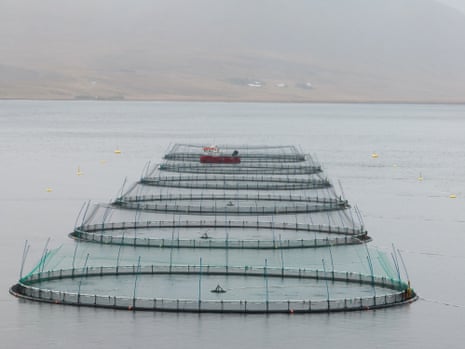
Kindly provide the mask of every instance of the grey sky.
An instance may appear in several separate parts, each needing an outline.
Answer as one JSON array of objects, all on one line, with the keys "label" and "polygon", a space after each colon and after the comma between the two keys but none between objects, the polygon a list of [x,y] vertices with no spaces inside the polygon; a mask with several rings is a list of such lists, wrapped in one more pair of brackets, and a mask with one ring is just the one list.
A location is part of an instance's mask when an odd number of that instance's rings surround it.
[{"label": "grey sky", "polygon": [[437,0],[440,2],[446,4],[463,12],[464,14],[465,12],[465,0]]},{"label": "grey sky", "polygon": [[[142,94],[147,97],[177,93],[189,95],[195,90],[210,93],[234,95],[244,93],[237,87],[249,79],[260,79],[274,85],[283,82],[289,86],[300,86],[307,81],[313,82],[312,98],[353,94],[360,96],[422,96],[427,93],[433,97],[461,96],[465,82],[465,47],[462,40],[465,35],[465,13],[448,6],[465,9],[465,0],[266,0],[139,0],[133,3],[122,0],[0,0],[0,93],[10,93],[9,97],[27,89],[42,92],[41,88],[48,87],[47,96],[60,92],[62,96],[87,94],[88,81],[97,81],[93,88],[102,88],[99,94],[117,95]],[[304,98],[309,91],[296,91]]]}]

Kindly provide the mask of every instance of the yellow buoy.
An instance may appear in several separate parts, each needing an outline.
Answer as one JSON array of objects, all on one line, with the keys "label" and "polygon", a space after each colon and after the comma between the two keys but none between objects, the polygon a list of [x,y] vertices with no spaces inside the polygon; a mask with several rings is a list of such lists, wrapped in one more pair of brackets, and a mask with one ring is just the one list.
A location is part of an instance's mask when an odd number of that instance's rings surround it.
[{"label": "yellow buoy", "polygon": [[423,177],[421,173],[420,172],[418,179],[418,181],[423,181]]},{"label": "yellow buoy", "polygon": [[100,164],[105,164],[106,162],[106,160],[100,160]]},{"label": "yellow buoy", "polygon": [[455,199],[456,197],[456,195],[455,194],[451,194],[450,193],[449,198]]},{"label": "yellow buoy", "polygon": [[374,151],[371,155],[372,158],[378,158],[378,154],[375,152]]},{"label": "yellow buoy", "polygon": [[52,188],[48,187],[46,188],[46,192],[52,192]]},{"label": "yellow buoy", "polygon": [[83,173],[78,165],[77,174],[76,172],[77,176],[79,176],[83,175]]},{"label": "yellow buoy", "polygon": [[117,149],[114,150],[114,153],[117,154],[121,154],[121,150],[117,148]]}]

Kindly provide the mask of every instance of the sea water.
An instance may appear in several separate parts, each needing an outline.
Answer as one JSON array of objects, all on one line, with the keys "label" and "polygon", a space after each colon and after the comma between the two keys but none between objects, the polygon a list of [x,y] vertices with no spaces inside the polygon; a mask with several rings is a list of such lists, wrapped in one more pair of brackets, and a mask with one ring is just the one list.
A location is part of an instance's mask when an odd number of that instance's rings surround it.
[{"label": "sea water", "polygon": [[[462,348],[465,337],[463,322],[465,315],[465,105],[331,104],[290,104],[131,102],[0,101],[0,159],[2,165],[0,187],[0,222],[1,300],[0,330],[1,346],[5,348],[41,347],[58,348],[142,348],[146,347],[177,348],[296,347],[399,348]],[[19,300],[8,294],[8,288],[18,280],[25,239],[32,246],[24,270],[29,271],[40,256],[49,238],[49,248],[69,243],[67,235],[73,229],[77,214],[85,201],[107,202],[119,195],[124,181],[131,183],[139,179],[146,163],[159,161],[169,145],[174,143],[222,144],[295,144],[319,159],[339,192],[362,212],[365,226],[373,240],[371,244],[390,253],[393,244],[401,252],[413,287],[422,298],[411,305],[380,310],[346,313],[295,315],[251,315],[183,314],[119,311],[44,304]]]}]

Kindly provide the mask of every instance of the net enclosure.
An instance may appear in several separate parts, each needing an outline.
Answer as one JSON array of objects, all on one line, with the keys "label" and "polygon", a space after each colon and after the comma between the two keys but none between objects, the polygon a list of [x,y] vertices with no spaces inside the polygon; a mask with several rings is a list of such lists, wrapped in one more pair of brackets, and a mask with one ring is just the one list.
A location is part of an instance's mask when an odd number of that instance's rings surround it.
[{"label": "net enclosure", "polygon": [[252,146],[175,144],[165,155],[159,164],[147,164],[139,181],[121,190],[120,195],[109,204],[83,205],[73,230],[69,235],[75,241],[50,250],[46,244],[40,259],[28,274],[23,275],[23,267],[29,246],[25,246],[20,279],[9,291],[16,296],[33,300],[61,304],[135,310],[242,313],[298,313],[343,311],[379,308],[410,303],[418,298],[411,286],[400,251],[394,249],[391,253],[373,248],[359,211],[338,194],[319,163],[293,146]]}]

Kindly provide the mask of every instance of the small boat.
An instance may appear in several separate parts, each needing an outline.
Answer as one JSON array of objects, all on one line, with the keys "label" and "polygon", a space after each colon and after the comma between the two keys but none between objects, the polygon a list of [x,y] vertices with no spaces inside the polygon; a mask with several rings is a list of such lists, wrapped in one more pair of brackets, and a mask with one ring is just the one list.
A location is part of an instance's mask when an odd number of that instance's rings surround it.
[{"label": "small boat", "polygon": [[213,163],[232,164],[237,164],[241,162],[240,157],[228,156],[218,156],[208,155],[204,155],[200,157],[200,162],[203,163]]},{"label": "small boat", "polygon": [[209,147],[204,147],[203,149],[208,155],[200,155],[200,163],[210,163],[231,164],[237,164],[241,162],[238,151],[235,149],[231,155],[224,155],[219,152],[219,148],[216,146]]}]

